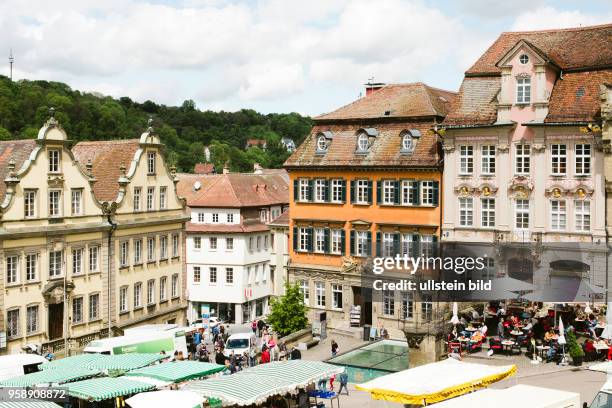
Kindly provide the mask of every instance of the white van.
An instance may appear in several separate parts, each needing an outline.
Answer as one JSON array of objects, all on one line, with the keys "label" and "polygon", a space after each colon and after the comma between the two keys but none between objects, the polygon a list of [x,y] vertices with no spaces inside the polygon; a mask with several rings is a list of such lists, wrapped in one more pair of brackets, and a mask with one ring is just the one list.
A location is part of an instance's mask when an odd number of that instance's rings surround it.
[{"label": "white van", "polygon": [[34,354],[27,354],[19,354],[0,356],[0,381],[11,378],[39,371],[39,365],[47,361],[44,357]]},{"label": "white van", "polygon": [[129,335],[91,341],[84,349],[84,353],[115,354],[138,353],[159,353],[163,351],[172,357],[175,351],[182,352],[186,358],[188,354],[184,328],[179,328],[163,331],[147,331],[147,330]]},{"label": "white van", "polygon": [[247,333],[238,333],[230,335],[226,342],[226,344],[223,352],[226,357],[232,356],[231,354],[237,355],[241,355],[249,351],[251,346],[256,347],[257,343],[257,339],[254,333],[249,332]]}]

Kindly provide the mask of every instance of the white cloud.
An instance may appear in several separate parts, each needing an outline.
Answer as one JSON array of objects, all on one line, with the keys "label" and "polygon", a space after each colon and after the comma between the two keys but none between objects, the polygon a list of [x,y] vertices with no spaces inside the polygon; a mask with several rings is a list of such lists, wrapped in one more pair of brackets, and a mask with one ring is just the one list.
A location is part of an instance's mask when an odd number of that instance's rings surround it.
[{"label": "white cloud", "polygon": [[549,6],[528,10],[518,16],[512,26],[511,31],[551,29],[556,28],[567,28],[600,24],[612,21],[612,13],[586,14],[578,10],[563,11]]}]

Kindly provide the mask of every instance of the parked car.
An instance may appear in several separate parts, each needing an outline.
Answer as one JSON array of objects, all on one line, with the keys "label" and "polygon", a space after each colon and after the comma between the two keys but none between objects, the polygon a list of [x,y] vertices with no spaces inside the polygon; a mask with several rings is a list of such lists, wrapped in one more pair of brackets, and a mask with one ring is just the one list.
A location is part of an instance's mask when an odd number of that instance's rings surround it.
[{"label": "parked car", "polygon": [[227,357],[231,356],[232,352],[235,355],[241,355],[249,351],[251,346],[256,347],[257,345],[257,339],[254,333],[250,332],[245,333],[239,333],[233,334],[227,339],[223,353]]}]

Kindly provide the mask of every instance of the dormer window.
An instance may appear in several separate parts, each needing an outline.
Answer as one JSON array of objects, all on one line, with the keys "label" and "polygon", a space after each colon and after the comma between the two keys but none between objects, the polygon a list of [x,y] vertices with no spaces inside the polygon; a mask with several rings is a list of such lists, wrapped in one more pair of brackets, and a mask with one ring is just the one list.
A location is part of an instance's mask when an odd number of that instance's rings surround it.
[{"label": "dormer window", "polygon": [[529,61],[529,56],[526,54],[521,54],[519,58],[519,62],[523,65],[527,64]]},{"label": "dormer window", "polygon": [[401,145],[402,151],[408,152],[413,150],[413,142],[412,138],[410,134],[407,133],[403,135],[402,140],[402,147]]},{"label": "dormer window", "polygon": [[361,133],[358,135],[357,144],[357,150],[360,152],[367,152],[369,147],[369,138],[367,134],[365,133]]},{"label": "dormer window", "polygon": [[49,172],[52,173],[59,173],[60,171],[60,150],[54,149],[50,149],[49,151],[48,149],[49,163]]},{"label": "dormer window", "polygon": [[517,80],[517,87],[516,102],[519,104],[529,104],[531,99],[531,81],[529,77],[518,77]]},{"label": "dormer window", "polygon": [[401,140],[400,151],[401,153],[408,154],[413,152],[415,148],[417,140],[421,135],[420,131],[416,129],[409,129],[411,130],[406,130],[400,133]]},{"label": "dormer window", "polygon": [[319,152],[323,152],[327,150],[327,140],[325,136],[324,135],[320,135],[317,140],[317,151]]}]

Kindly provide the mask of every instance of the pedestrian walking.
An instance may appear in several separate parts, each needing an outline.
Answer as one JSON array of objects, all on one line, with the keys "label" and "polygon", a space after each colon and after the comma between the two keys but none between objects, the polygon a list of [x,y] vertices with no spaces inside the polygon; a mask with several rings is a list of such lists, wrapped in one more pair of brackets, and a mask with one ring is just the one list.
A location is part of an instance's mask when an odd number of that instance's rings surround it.
[{"label": "pedestrian walking", "polygon": [[257,352],[254,345],[251,345],[249,352],[249,366],[252,367],[256,365],[256,362]]},{"label": "pedestrian walking", "polygon": [[251,324],[251,327],[254,334],[258,333],[257,332],[257,323],[256,319],[254,319]]},{"label": "pedestrian walking", "polygon": [[269,350],[267,346],[264,346],[263,350],[262,348],[261,358],[261,362],[262,364],[269,363],[270,361],[270,354]]},{"label": "pedestrian walking", "polygon": [[331,351],[332,357],[335,357],[337,354],[337,350],[338,352],[339,347],[335,340],[332,340],[331,343]]},{"label": "pedestrian walking", "polygon": [[349,395],[348,386],[347,388],[348,382],[348,375],[345,370],[345,372],[341,373],[339,377],[340,385],[338,393],[339,396],[341,394],[343,389],[346,391],[346,395]]}]

